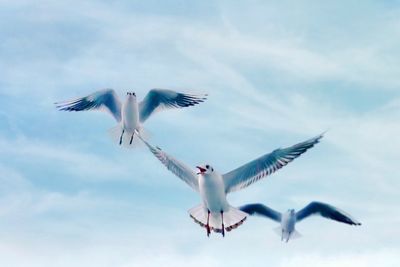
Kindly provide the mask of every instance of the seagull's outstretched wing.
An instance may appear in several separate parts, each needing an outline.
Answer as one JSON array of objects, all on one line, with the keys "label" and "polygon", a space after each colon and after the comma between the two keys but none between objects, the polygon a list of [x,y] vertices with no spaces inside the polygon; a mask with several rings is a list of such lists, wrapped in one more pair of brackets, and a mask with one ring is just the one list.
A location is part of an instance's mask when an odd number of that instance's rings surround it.
[{"label": "seagull's outstretched wing", "polygon": [[251,215],[258,215],[266,217],[278,222],[281,222],[281,213],[274,210],[262,204],[250,204],[246,205],[239,207],[240,210]]},{"label": "seagull's outstretched wing", "polygon": [[121,103],[117,95],[113,89],[105,89],[96,92],[85,97],[69,101],[57,102],[56,106],[59,110],[66,111],[79,111],[96,109],[96,110],[100,109],[104,109],[109,112],[110,112],[113,117],[119,122],[121,121]]},{"label": "seagull's outstretched wing", "polygon": [[296,221],[300,221],[309,216],[316,214],[318,214],[326,218],[338,221],[344,223],[352,225],[361,225],[361,223],[360,223],[354,219],[349,215],[335,207],[331,206],[331,205],[319,202],[311,202],[311,203],[301,210],[296,213]]},{"label": "seagull's outstretched wing", "polygon": [[151,89],[148,93],[144,99],[139,104],[140,121],[143,122],[146,120],[157,110],[168,108],[179,108],[192,106],[200,103],[205,101],[207,95],[194,95],[179,93],[171,90],[161,89]]},{"label": "seagull's outstretched wing", "polygon": [[319,142],[323,135],[321,135],[306,141],[287,148],[274,150],[272,153],[264,155],[234,170],[223,175],[225,186],[225,191],[228,193],[244,188],[266,176],[271,174],[289,163]]},{"label": "seagull's outstretched wing", "polygon": [[198,192],[199,191],[199,187],[198,183],[197,176],[192,170],[192,169],[188,167],[184,164],[175,159],[171,156],[164,152],[159,148],[157,146],[156,148],[152,146],[141,137],[138,135],[140,139],[144,142],[149,149],[167,168],[169,170],[177,176],[183,181],[185,182],[196,191]]}]

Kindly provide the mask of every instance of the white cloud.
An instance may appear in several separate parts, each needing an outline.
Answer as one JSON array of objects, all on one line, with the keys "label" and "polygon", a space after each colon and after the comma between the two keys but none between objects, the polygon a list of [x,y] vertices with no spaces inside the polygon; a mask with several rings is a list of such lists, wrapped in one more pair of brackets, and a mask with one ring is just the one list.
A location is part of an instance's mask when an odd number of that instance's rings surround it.
[{"label": "white cloud", "polygon": [[30,180],[16,170],[0,165],[0,180],[2,185],[0,189],[0,216],[4,219],[23,217],[29,220],[33,217],[38,216],[52,212],[56,212],[62,214],[77,213],[101,207],[105,208],[111,205],[115,205],[116,201],[106,200],[101,198],[88,192],[83,191],[70,193],[47,190],[34,185]]},{"label": "white cloud", "polygon": [[[45,142],[37,140],[21,135],[17,139],[1,138],[0,141],[1,157],[16,157],[25,164],[41,166],[46,165],[50,168],[59,168],[63,171],[67,171],[71,175],[76,176],[89,181],[93,181],[127,179],[132,179],[131,172],[131,165],[126,163],[126,159],[123,153],[116,159],[98,155],[93,152],[89,152],[84,149],[78,149],[80,143],[71,144],[70,146],[60,145],[53,142]],[[106,140],[107,138],[106,134],[103,133]],[[135,161],[133,157],[132,162]],[[135,149],[140,150],[140,148]]]},{"label": "white cloud", "polygon": [[[357,95],[374,88],[376,95],[397,92],[399,67],[393,47],[397,47],[397,19],[368,22],[362,32],[347,40],[353,30],[341,29],[347,33],[344,38],[325,47],[331,40],[323,42],[296,30],[286,28],[287,24],[262,25],[252,31],[245,20],[235,20],[239,14],[225,12],[211,22],[169,15],[138,14],[117,5],[84,3],[78,8],[71,4],[43,1],[39,7],[27,2],[2,2],[9,7],[21,9],[16,22],[35,26],[35,34],[27,28],[18,28],[32,34],[21,39],[12,36],[4,42],[7,51],[0,66],[2,71],[1,90],[7,102],[16,101],[23,95],[34,103],[30,106],[8,105],[19,112],[1,111],[5,133],[11,126],[18,137],[1,137],[0,142],[0,156],[4,163],[0,167],[0,215],[5,231],[0,240],[1,264],[9,266],[168,266],[241,266],[246,265],[264,266],[266,257],[279,266],[373,266],[398,266],[398,261],[394,252],[398,245],[396,224],[400,218],[395,213],[398,202],[399,173],[396,162],[400,148],[398,123],[400,106],[398,97],[367,111],[357,112],[326,97],[327,88],[317,85],[328,81],[354,85],[352,92],[344,95],[358,101]],[[210,91],[210,98],[203,107],[189,112],[161,114],[148,122],[149,129],[162,129],[154,134],[154,142],[192,163],[204,160],[215,161],[226,170],[266,152],[265,147],[284,146],[329,129],[321,144],[271,179],[230,197],[232,203],[243,204],[250,200],[264,202],[278,208],[298,207],[318,197],[350,211],[365,224],[356,230],[324,221],[311,221],[298,227],[304,232],[305,238],[282,245],[269,229],[274,226],[264,221],[250,220],[240,229],[225,239],[205,239],[203,230],[193,226],[183,209],[196,204],[176,186],[179,182],[161,166],[145,151],[90,150],[99,144],[96,138],[78,136],[70,145],[27,131],[25,122],[40,124],[44,119],[33,115],[26,120],[27,114],[40,108],[51,106],[52,101],[85,94],[98,87],[110,86],[122,90],[133,87],[145,92],[146,88],[166,85]],[[106,182],[117,184],[122,180],[134,182],[138,195],[128,199],[119,198],[120,191],[105,190],[108,197],[79,184],[88,182],[93,186]],[[41,185],[39,177],[50,169],[62,176],[58,183],[74,180],[76,188],[66,192]],[[161,198],[151,199],[161,186],[168,192]],[[288,80],[300,89],[285,92]],[[256,82],[251,76],[255,73],[266,78]],[[24,167],[36,170],[25,177]],[[98,129],[98,136],[108,141],[105,133]],[[311,84],[316,91],[301,90]],[[62,126],[72,126],[70,120]],[[25,123],[14,124],[17,119]],[[151,185],[154,190],[142,187]]]},{"label": "white cloud", "polygon": [[329,267],[333,266],[354,267],[354,266],[365,267],[379,266],[392,267],[398,266],[400,262],[396,251],[392,250],[377,250],[366,253],[359,253],[351,254],[343,253],[338,255],[332,256],[325,256],[309,254],[303,255],[297,255],[294,257],[289,259],[283,260],[279,266],[291,267],[292,266],[300,267],[311,266],[319,267],[320,266]]}]

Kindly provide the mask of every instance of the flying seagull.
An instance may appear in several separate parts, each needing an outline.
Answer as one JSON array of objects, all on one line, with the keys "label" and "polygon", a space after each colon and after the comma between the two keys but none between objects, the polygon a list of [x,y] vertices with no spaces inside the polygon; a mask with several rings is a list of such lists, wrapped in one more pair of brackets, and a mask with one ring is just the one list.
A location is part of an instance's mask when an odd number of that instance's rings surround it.
[{"label": "flying seagull", "polygon": [[[122,103],[115,91],[112,89],[105,89],[93,93],[88,96],[69,101],[59,102],[55,103],[58,109],[64,111],[104,110],[111,114],[117,122],[119,124],[111,130],[111,134],[116,137],[120,145],[124,143],[131,145],[134,137],[135,131],[142,133],[142,124],[153,114],[159,110],[170,108],[182,108],[196,105],[206,100],[207,95],[198,95],[186,94],[164,89],[151,89],[142,101],[138,103],[135,92],[127,92],[125,101]],[[125,134],[128,138],[123,138]]]},{"label": "flying seagull", "polygon": [[197,173],[183,163],[175,159],[157,147],[154,147],[147,142],[139,135],[142,140],[156,157],[173,173],[186,183],[194,190],[199,193],[203,203],[189,210],[190,217],[202,227],[206,228],[208,237],[212,231],[225,235],[225,230],[229,231],[236,228],[244,222],[248,214],[234,207],[227,203],[226,194],[245,188],[251,184],[271,174],[284,166],[305,152],[319,142],[323,135],[321,135],[306,141],[287,148],[277,149],[254,160],[234,170],[222,175],[218,172],[209,164],[201,165],[195,167],[199,170]]},{"label": "flying seagull", "polygon": [[288,242],[291,237],[295,238],[301,236],[295,229],[295,224],[300,221],[312,215],[318,214],[319,215],[326,218],[351,225],[362,225],[354,219],[349,215],[337,208],[328,204],[320,202],[312,202],[301,210],[297,212],[293,209],[289,209],[287,212],[283,213],[278,212],[262,204],[250,204],[243,206],[238,209],[251,215],[258,215],[266,217],[280,223],[282,225],[277,229],[277,233],[281,236],[281,240]]}]

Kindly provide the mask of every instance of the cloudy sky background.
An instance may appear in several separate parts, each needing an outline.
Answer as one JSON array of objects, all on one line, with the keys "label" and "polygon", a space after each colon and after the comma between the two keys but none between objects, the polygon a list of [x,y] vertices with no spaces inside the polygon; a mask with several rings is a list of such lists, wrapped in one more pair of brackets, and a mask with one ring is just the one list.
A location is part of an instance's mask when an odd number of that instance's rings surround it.
[{"label": "cloudy sky background", "polygon": [[[266,266],[399,266],[400,232],[399,198],[400,178],[399,166],[400,136],[400,1],[337,1],[330,3],[314,1],[197,1],[189,4],[185,1],[78,1],[0,1],[0,74],[0,265],[22,267],[85,266]],[[278,210],[299,209],[313,200],[328,202],[345,210],[362,222],[364,226],[356,228],[314,217],[296,226],[303,237],[283,245],[272,229],[278,225],[265,219],[252,217],[245,224],[222,239],[218,234],[207,239],[205,232],[188,217],[187,210],[200,202],[199,197],[169,172],[143,147],[128,151],[114,145],[107,136],[107,130],[115,125],[112,117],[97,112],[69,113],[56,111],[53,102],[82,96],[105,87],[115,88],[122,96],[127,91],[135,91],[141,100],[150,88],[159,87],[191,92],[209,92],[208,102],[193,108],[159,113],[146,123],[152,142],[188,164],[211,163],[221,172],[225,172],[276,148],[291,145],[328,130],[322,142],[297,160],[267,179],[228,197],[233,206],[259,201]]]}]

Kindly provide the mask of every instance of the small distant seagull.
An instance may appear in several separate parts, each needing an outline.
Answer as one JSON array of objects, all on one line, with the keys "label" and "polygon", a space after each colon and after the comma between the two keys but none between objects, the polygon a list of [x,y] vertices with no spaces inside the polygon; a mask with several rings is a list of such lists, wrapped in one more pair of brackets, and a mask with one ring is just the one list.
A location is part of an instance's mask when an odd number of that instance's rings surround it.
[{"label": "small distant seagull", "polygon": [[331,205],[319,202],[312,202],[301,210],[296,213],[294,209],[289,209],[287,212],[283,213],[278,212],[262,204],[250,204],[243,206],[238,209],[251,215],[258,215],[266,217],[280,223],[282,225],[277,229],[277,233],[281,236],[281,240],[288,242],[290,238],[294,238],[302,236],[295,230],[295,224],[300,221],[312,215],[318,214],[319,215],[326,218],[351,225],[361,225],[361,224],[344,212],[335,207],[331,206]]},{"label": "small distant seagull", "polygon": [[287,164],[305,152],[319,142],[323,135],[321,135],[306,141],[287,148],[274,150],[272,153],[264,155],[228,173],[221,175],[209,164],[202,165],[195,167],[200,171],[196,174],[192,169],[161,150],[152,146],[139,136],[142,140],[156,157],[173,173],[190,186],[201,195],[203,203],[189,210],[190,217],[202,227],[206,228],[208,237],[212,231],[225,235],[225,230],[229,231],[236,228],[244,222],[248,214],[228,204],[226,197],[228,193],[242,189],[259,180],[273,173]]},{"label": "small distant seagull", "polygon": [[127,92],[125,102],[121,103],[120,99],[113,89],[105,89],[96,92],[85,97],[69,101],[60,102],[54,103],[59,110],[66,111],[103,110],[109,112],[114,118],[117,121],[118,125],[112,129],[112,134],[116,136],[120,145],[124,142],[124,133],[128,136],[130,146],[136,131],[142,133],[142,124],[154,113],[159,110],[171,108],[182,108],[196,105],[206,100],[207,95],[198,95],[186,94],[164,89],[151,89],[141,103],[138,103],[135,92]]}]

